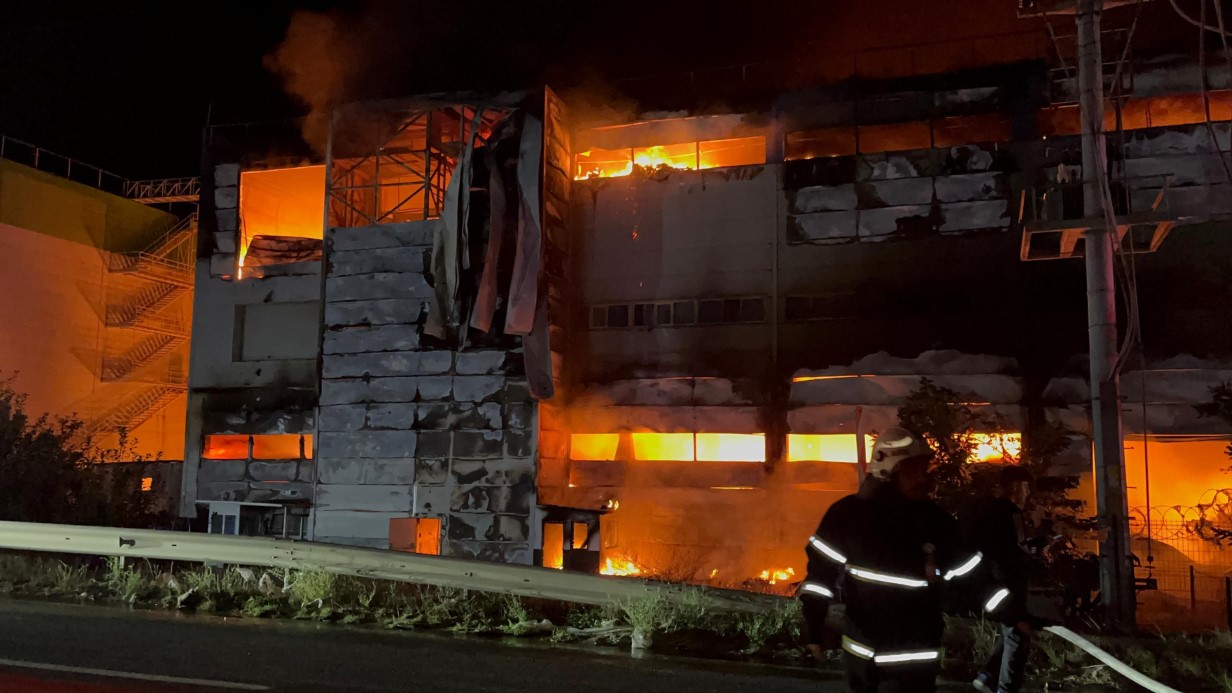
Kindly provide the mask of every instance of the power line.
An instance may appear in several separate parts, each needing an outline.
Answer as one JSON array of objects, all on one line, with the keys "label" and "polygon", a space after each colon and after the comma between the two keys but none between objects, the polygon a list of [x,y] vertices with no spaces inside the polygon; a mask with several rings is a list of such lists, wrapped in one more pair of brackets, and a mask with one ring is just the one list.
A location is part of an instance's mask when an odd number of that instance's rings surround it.
[{"label": "power line", "polygon": [[[1199,20],[1193,18],[1183,11],[1176,0],[1170,0],[1170,4],[1177,14],[1183,19],[1193,25],[1210,32],[1221,34],[1225,36],[1229,36],[1222,26],[1218,27],[1210,26],[1205,24],[1205,19]],[[1206,0],[1202,0],[1203,4],[1203,16],[1205,12],[1205,6]],[[1222,0],[1213,0],[1217,5]]]}]

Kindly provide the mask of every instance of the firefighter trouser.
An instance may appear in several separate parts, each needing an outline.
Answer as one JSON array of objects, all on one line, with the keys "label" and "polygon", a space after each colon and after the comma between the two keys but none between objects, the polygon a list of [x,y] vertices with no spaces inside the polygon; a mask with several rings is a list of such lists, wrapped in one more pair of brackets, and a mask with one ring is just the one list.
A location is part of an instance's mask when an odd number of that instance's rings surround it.
[{"label": "firefighter trouser", "polygon": [[1031,637],[1009,625],[1002,625],[992,653],[982,671],[989,675],[989,682],[997,681],[997,693],[1017,693],[1021,688],[1028,656]]},{"label": "firefighter trouser", "polygon": [[939,662],[914,662],[886,665],[879,665],[870,660],[856,656],[848,652],[844,652],[845,676],[848,690],[854,693],[933,693],[936,688],[936,681],[939,671]]}]

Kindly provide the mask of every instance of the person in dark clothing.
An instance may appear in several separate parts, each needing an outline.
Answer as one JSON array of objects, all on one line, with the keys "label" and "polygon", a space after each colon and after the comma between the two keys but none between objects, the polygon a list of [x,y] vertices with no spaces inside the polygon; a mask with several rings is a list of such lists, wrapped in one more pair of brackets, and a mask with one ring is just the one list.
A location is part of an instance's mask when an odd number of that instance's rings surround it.
[{"label": "person in dark clothing", "polygon": [[984,584],[976,568],[981,562],[980,554],[963,550],[957,521],[928,499],[933,486],[929,467],[933,454],[918,436],[902,429],[890,429],[878,437],[869,465],[869,473],[858,493],[841,499],[828,510],[808,544],[808,579],[798,588],[809,633],[809,650],[820,657],[828,607],[838,599],[847,605],[841,639],[848,689],[856,693],[928,693],[935,690],[940,661],[943,630],[942,602],[946,585],[963,585],[964,589],[986,592],[985,607],[996,612],[1009,593]]},{"label": "person in dark clothing", "polygon": [[984,693],[1017,693],[1021,687],[1033,632],[1039,627],[1038,620],[1030,615],[1027,608],[1028,581],[1030,569],[1025,521],[1023,511],[1031,491],[1032,477],[1026,469],[1016,466],[1008,466],[1000,472],[998,496],[982,499],[964,523],[965,540],[982,553],[997,580],[1009,587],[1010,595],[999,615],[1000,629],[993,652],[972,685]]}]

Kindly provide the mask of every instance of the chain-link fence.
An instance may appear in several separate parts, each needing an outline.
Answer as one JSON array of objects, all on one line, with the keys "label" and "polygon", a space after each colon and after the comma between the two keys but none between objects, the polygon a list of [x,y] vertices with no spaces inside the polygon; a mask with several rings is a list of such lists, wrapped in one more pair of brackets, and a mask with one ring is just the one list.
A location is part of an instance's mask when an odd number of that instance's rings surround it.
[{"label": "chain-link fence", "polygon": [[1225,490],[1210,493],[1209,501],[1193,506],[1179,506],[1151,509],[1149,520],[1144,508],[1132,510],[1133,551],[1138,564],[1137,577],[1153,579],[1154,588],[1139,592],[1139,622],[1167,629],[1194,630],[1212,628],[1232,628],[1232,492]]}]

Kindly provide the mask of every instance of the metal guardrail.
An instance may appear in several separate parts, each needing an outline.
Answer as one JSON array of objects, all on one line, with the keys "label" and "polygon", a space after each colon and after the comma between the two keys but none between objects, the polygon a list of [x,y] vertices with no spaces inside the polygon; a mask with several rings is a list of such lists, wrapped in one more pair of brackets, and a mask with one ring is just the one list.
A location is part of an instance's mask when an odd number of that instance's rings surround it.
[{"label": "metal guardrail", "polygon": [[126,179],[114,173],[50,151],[15,138],[0,135],[0,157],[57,176],[115,194],[121,194],[127,184]]},{"label": "metal guardrail", "polygon": [[[749,613],[761,611],[785,598],[727,590],[704,590],[697,592],[685,586],[631,578],[607,577],[523,566],[282,539],[4,521],[0,523],[0,548],[21,550],[228,564],[328,572],[343,575],[440,586],[586,604],[599,605],[657,595],[672,600],[699,594],[712,610]],[[1050,625],[1049,630],[1150,691],[1161,693],[1180,693],[1137,672],[1068,629]]]},{"label": "metal guardrail", "polygon": [[157,204],[177,202],[197,202],[200,192],[200,178],[178,178],[132,181],[112,172],[54,152],[16,138],[0,135],[0,159],[4,159],[110,193],[129,198],[144,204]]},{"label": "metal guardrail", "polygon": [[[262,537],[242,537],[157,530],[146,530],[2,521],[0,525],[0,548],[19,550],[214,563],[329,572],[335,574],[475,590],[596,605],[660,594],[671,599],[694,593],[688,587],[633,578],[606,577],[534,567]],[[758,612],[782,598],[728,590],[705,590],[700,592],[713,608],[733,612]]]}]

